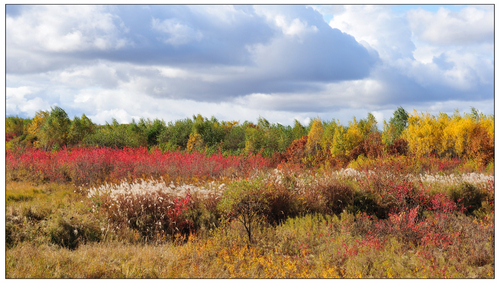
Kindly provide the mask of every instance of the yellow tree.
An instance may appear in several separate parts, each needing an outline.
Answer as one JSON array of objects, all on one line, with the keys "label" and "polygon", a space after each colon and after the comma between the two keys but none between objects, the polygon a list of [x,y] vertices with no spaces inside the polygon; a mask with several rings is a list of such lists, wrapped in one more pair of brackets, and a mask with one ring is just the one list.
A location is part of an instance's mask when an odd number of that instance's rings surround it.
[{"label": "yellow tree", "polygon": [[186,148],[188,152],[192,152],[193,150],[198,149],[198,150],[203,148],[203,141],[201,136],[196,132],[190,134],[189,139],[187,144],[187,148]]},{"label": "yellow tree", "polygon": [[340,155],[345,154],[346,150],[346,145],[345,138],[347,130],[347,128],[342,125],[339,124],[333,129],[333,133],[331,141],[330,152],[332,156],[336,156]]},{"label": "yellow tree", "polygon": [[314,120],[311,129],[309,132],[307,141],[306,146],[306,150],[308,154],[315,154],[320,150],[321,146],[320,147],[322,137],[323,135],[323,125],[320,119],[318,118]]},{"label": "yellow tree", "polygon": [[345,141],[345,153],[348,154],[355,148],[362,144],[363,142],[368,136],[372,132],[377,132],[377,123],[375,118],[372,113],[368,113],[368,118],[359,120],[358,122],[354,116],[353,121],[349,121],[349,126],[344,137]]},{"label": "yellow tree", "polygon": [[450,118],[446,113],[441,113],[436,117],[427,112],[426,114],[421,113],[419,114],[415,109],[408,119],[408,126],[401,136],[407,141],[410,152],[418,156],[427,156],[431,154],[446,154],[448,148],[454,142],[445,140],[444,135],[445,128],[450,124]]},{"label": "yellow tree", "polygon": [[349,122],[349,126],[346,133],[345,138],[345,150],[346,154],[348,154],[356,147],[360,144],[361,144],[364,138],[363,132],[363,128],[357,121],[355,117],[352,119],[354,120]]},{"label": "yellow tree", "polygon": [[29,123],[28,128],[27,130],[29,134],[36,136],[45,122],[46,118],[49,116],[49,112],[45,111],[38,111],[35,116],[32,120],[30,124]]},{"label": "yellow tree", "polygon": [[320,143],[321,143],[321,147],[323,150],[330,151],[332,145],[333,137],[335,130],[338,126],[340,124],[339,122],[332,119],[330,122],[326,122],[323,126],[323,132],[322,137]]},{"label": "yellow tree", "polygon": [[40,131],[42,127],[45,123],[48,116],[49,116],[49,112],[47,111],[38,111],[35,116],[32,120],[27,129],[28,134],[37,139],[33,144],[36,147],[40,147],[40,144],[41,145],[39,141],[40,137]]},{"label": "yellow tree", "polygon": [[443,134],[441,142],[441,155],[449,157],[459,157],[466,156],[469,148],[472,136],[472,133],[476,123],[471,115],[466,115],[465,114],[463,118],[456,109],[454,115],[448,120],[446,125],[443,130]]}]

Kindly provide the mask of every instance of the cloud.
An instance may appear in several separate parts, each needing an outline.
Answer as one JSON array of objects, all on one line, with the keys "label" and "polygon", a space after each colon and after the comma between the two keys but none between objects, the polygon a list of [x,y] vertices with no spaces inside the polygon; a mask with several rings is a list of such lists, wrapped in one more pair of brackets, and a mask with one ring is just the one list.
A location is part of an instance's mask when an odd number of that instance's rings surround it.
[{"label": "cloud", "polygon": [[32,116],[36,112],[40,110],[47,110],[51,108],[48,102],[43,100],[39,97],[32,97],[31,94],[36,93],[37,90],[30,87],[23,86],[15,88],[9,87],[6,88],[6,111],[13,114],[22,116],[27,114]]},{"label": "cloud", "polygon": [[101,61],[94,64],[89,65],[77,66],[65,69],[53,75],[52,82],[62,84],[68,85],[74,88],[84,88],[90,86],[94,87],[112,88],[116,88],[121,81],[126,81],[129,79],[127,75],[123,73],[118,65],[114,64],[107,64]]},{"label": "cloud", "polygon": [[152,21],[152,27],[153,29],[164,33],[168,35],[168,38],[162,39],[165,43],[170,44],[177,47],[178,46],[186,44],[192,41],[200,41],[203,37],[201,32],[196,30],[188,26],[183,24],[175,19],[167,19],[160,21],[159,19],[153,18]]},{"label": "cloud", "polygon": [[[408,10],[406,14],[396,13],[388,6],[367,6],[355,5],[336,10],[330,25],[354,36],[356,40],[380,54],[380,63],[373,68],[370,79],[377,81],[379,85],[383,85],[383,92],[367,91],[373,94],[378,105],[389,105],[392,101],[400,103],[407,101],[416,104],[426,101],[445,101],[451,99],[471,100],[475,96],[479,99],[493,98],[493,86],[492,15],[490,10],[476,7],[466,7],[456,12],[440,7],[437,12],[426,11],[420,8]],[[475,36],[469,41],[461,41],[455,36],[457,31],[468,33],[476,28],[481,36]],[[469,23],[471,27],[464,28]]]},{"label": "cloud", "polygon": [[366,44],[378,52],[382,60],[393,60],[399,58],[412,58],[412,53],[415,49],[415,46],[411,40],[411,31],[408,23],[406,19],[391,10],[389,6],[355,5],[349,5],[340,10],[338,8],[333,18],[329,23],[332,28],[336,28],[355,37],[358,41]]},{"label": "cloud", "polygon": [[[326,6],[272,5],[157,5],[51,6],[7,5],[6,24],[7,114],[33,115],[40,107],[61,106],[72,116],[84,113],[100,124],[114,117],[121,121],[138,117],[180,119],[199,113],[229,120],[255,120],[259,115],[276,122],[293,124],[294,119],[305,122],[308,117],[339,118],[345,122],[354,117],[366,117],[367,112],[377,113],[377,118],[388,118],[398,106],[426,109],[447,109],[446,104],[469,107],[493,99],[493,30],[491,6],[470,6],[452,11],[441,8],[436,11],[413,9],[397,12],[389,6],[341,5]],[[455,29],[468,34],[477,29],[478,34],[465,39],[456,34]],[[439,39],[433,30],[434,24],[443,37]]]},{"label": "cloud", "polygon": [[41,5],[32,6],[26,5],[13,5],[15,13],[7,13],[6,22],[6,65],[8,73],[35,73],[64,68],[74,64],[81,64],[83,60],[74,54],[82,52],[101,52],[109,50],[116,50],[126,47],[129,43],[127,39],[122,36],[126,31],[118,17],[106,11],[103,6],[88,6],[80,5],[76,6],[52,5],[45,6]]},{"label": "cloud", "polygon": [[[110,8],[99,6],[83,6],[83,11],[79,12],[72,6],[36,6],[24,10],[21,17],[8,17],[8,72],[12,74],[27,72],[51,72],[54,81],[71,88],[82,87],[86,84],[90,87],[128,87],[143,95],[168,98],[218,102],[255,93],[271,93],[316,91],[322,88],[317,82],[327,82],[359,79],[367,76],[377,59],[376,54],[370,53],[351,36],[329,27],[318,12],[304,6],[261,6],[236,8],[232,6],[168,6],[152,6],[148,9],[135,9],[133,17],[129,6],[118,6]],[[13,36],[28,31],[47,30],[44,42],[38,37],[29,35]],[[91,19],[81,18],[91,13]],[[40,63],[31,64],[26,59]]]},{"label": "cloud", "polygon": [[422,9],[417,9],[408,11],[408,20],[412,30],[417,38],[422,41],[438,45],[457,45],[489,43],[493,42],[494,17],[492,5],[488,6],[466,7],[458,11],[451,11],[442,7],[438,9],[437,13],[433,13]]},{"label": "cloud", "polygon": [[92,49],[102,50],[111,49],[118,49],[127,45],[126,39],[118,37],[117,33],[124,31],[117,27],[119,19],[111,14],[104,11],[103,6],[69,6],[51,5],[49,6],[31,6],[23,7],[22,16],[14,17],[7,16],[6,20],[7,36],[7,44],[12,48],[19,48],[42,52],[71,52]]}]

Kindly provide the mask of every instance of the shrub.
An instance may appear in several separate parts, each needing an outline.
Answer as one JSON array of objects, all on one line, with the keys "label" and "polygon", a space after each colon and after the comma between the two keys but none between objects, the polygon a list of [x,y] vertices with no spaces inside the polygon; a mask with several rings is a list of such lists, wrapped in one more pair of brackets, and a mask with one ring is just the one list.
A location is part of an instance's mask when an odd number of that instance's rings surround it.
[{"label": "shrub", "polygon": [[408,142],[405,140],[401,138],[399,139],[398,139],[392,144],[388,146],[387,152],[392,155],[407,155],[408,149]]},{"label": "shrub", "polygon": [[52,226],[48,226],[48,234],[50,238],[50,242],[59,246],[70,249],[76,249],[79,245],[91,242],[96,242],[100,241],[102,232],[97,221],[83,217],[72,217],[68,219],[62,216],[58,216]]},{"label": "shrub", "polygon": [[296,163],[300,163],[302,159],[306,156],[306,146],[308,138],[308,137],[309,136],[305,135],[301,138],[293,141],[287,149],[285,155],[285,159],[287,162]]},{"label": "shrub", "polygon": [[192,195],[192,200],[189,204],[189,208],[186,213],[186,218],[190,220],[192,224],[192,230],[198,233],[204,233],[206,234],[217,227],[221,226],[221,219],[223,216],[222,212],[219,210],[218,205],[221,199],[221,193],[217,191],[212,191],[204,194],[200,194],[194,191]]},{"label": "shrub", "polygon": [[301,212],[301,204],[297,191],[292,188],[283,185],[269,184],[265,185],[264,192],[268,207],[266,213],[266,218],[267,222],[273,225],[277,225],[289,218],[297,217]]},{"label": "shrub", "polygon": [[319,184],[319,191],[324,199],[324,204],[327,214],[339,214],[346,208],[353,203],[354,197],[354,193],[352,188],[348,185],[335,180],[324,184]]},{"label": "shrub", "polygon": [[148,241],[158,237],[164,237],[168,236],[172,238],[176,234],[181,234],[186,235],[190,233],[193,227],[192,222],[188,215],[191,199],[190,193],[183,188],[176,189],[166,185],[161,182],[149,182],[143,181],[129,184],[125,182],[115,185],[105,185],[92,189],[89,194],[89,198],[95,198],[100,205],[99,208],[106,216],[116,229],[126,226],[140,233],[144,239]]},{"label": "shrub", "polygon": [[235,219],[243,225],[247,233],[249,243],[253,242],[252,237],[253,230],[258,221],[265,217],[269,208],[269,202],[262,189],[263,185],[261,180],[255,179],[250,181],[246,180],[237,181],[230,184],[226,190],[224,191],[222,199],[219,205],[221,211],[222,211],[231,219]]},{"label": "shrub", "polygon": [[464,182],[457,188],[451,190],[450,195],[451,199],[456,202],[459,208],[463,208],[468,216],[469,215],[474,214],[472,213],[482,207],[482,202],[486,200],[488,194],[475,186],[469,183]]},{"label": "shrub", "polygon": [[380,207],[377,202],[375,196],[372,192],[364,191],[360,191],[356,190],[353,195],[352,204],[347,206],[347,211],[353,214],[364,213],[370,215],[374,215],[378,217],[387,217],[384,208]]},{"label": "shrub", "polygon": [[190,178],[194,176],[216,178],[226,176],[247,176],[258,170],[262,170],[269,167],[268,159],[258,155],[223,156],[221,153],[208,156],[196,151],[192,153],[183,153],[175,151],[168,151],[163,153],[159,150],[154,150],[150,152],[145,148],[107,148],[82,147],[71,149],[67,148],[54,152],[31,149],[15,151],[11,150],[6,150],[6,160],[7,178],[12,179],[23,179],[38,182],[45,182],[50,181],[63,183],[70,182],[79,185],[88,183],[93,184],[101,183],[105,181],[118,181],[124,178],[139,178],[148,176],[157,177],[167,175],[174,177]]}]

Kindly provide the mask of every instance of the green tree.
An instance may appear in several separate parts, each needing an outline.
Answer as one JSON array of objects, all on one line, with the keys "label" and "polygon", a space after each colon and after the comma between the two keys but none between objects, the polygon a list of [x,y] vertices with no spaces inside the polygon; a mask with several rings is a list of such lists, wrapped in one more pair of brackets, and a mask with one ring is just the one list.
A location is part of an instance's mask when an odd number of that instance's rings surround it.
[{"label": "green tree", "polygon": [[293,138],[292,127],[288,126],[284,126],[280,124],[276,124],[276,131],[278,132],[277,137],[277,150],[280,152],[285,152],[288,147],[293,142]]},{"label": "green tree", "polygon": [[93,134],[87,136],[83,139],[83,143],[87,145],[106,147],[115,147],[119,148],[128,147],[136,147],[147,146],[147,140],[145,135],[140,127],[133,121],[129,124],[119,124],[116,119],[113,118],[111,124],[107,123],[103,126],[99,127]]},{"label": "green tree", "polygon": [[149,146],[153,146],[158,144],[160,139],[159,139],[161,134],[166,130],[166,126],[164,121],[162,120],[156,119],[152,121],[149,119],[146,120],[141,118],[138,124],[138,126],[141,130],[145,136],[148,144]]},{"label": "green tree", "polygon": [[223,140],[225,135],[225,131],[224,128],[214,116],[211,117],[211,119],[207,119],[198,114],[197,116],[193,117],[195,121],[193,125],[193,133],[196,133],[200,135],[203,142],[206,146],[213,148],[217,147]]},{"label": "green tree", "polygon": [[241,125],[235,125],[228,129],[227,132],[224,137],[223,144],[223,150],[229,151],[231,152],[235,152],[235,153],[245,148],[245,128]]},{"label": "green tree", "polygon": [[296,119],[294,121],[294,126],[292,129],[292,134],[293,140],[296,140],[301,138],[305,135],[307,135],[307,131],[303,125]]},{"label": "green tree", "polygon": [[71,122],[66,112],[61,108],[55,105],[51,110],[45,122],[40,130],[40,142],[42,147],[46,149],[59,148],[67,144]]},{"label": "green tree", "polygon": [[174,148],[179,148],[183,150],[186,149],[190,135],[193,131],[193,124],[194,124],[193,120],[187,118],[182,120],[178,120],[174,122],[169,122],[165,129],[159,134],[158,138],[159,144],[168,144]]},{"label": "green tree", "polygon": [[246,126],[245,131],[245,151],[249,153],[255,153],[262,147],[263,141],[263,133],[259,128],[257,125],[250,124]]},{"label": "green tree", "polygon": [[5,139],[6,143],[6,149],[11,149],[19,146],[24,147],[29,144],[34,140],[34,136],[29,137],[28,132],[28,128],[31,122],[31,119],[20,118],[16,116],[17,117],[7,117],[5,122],[6,126],[5,131],[6,135]]},{"label": "green tree", "polygon": [[94,133],[96,127],[94,123],[84,114],[82,114],[81,118],[80,118],[76,116],[75,117],[71,123],[69,131],[68,142],[70,144],[76,144],[82,141],[85,137]]},{"label": "green tree", "polygon": [[399,108],[393,113],[393,117],[390,119],[388,123],[384,121],[384,128],[382,136],[383,140],[386,145],[392,145],[396,140],[400,138],[404,130],[408,127],[408,123],[409,113],[401,107],[397,107]]},{"label": "green tree", "polygon": [[17,116],[14,117],[12,116],[6,118],[5,123],[6,129],[5,127],[5,132],[13,134],[15,136],[20,136],[26,134],[27,134],[27,127],[26,123],[29,122],[29,119],[24,119]]}]

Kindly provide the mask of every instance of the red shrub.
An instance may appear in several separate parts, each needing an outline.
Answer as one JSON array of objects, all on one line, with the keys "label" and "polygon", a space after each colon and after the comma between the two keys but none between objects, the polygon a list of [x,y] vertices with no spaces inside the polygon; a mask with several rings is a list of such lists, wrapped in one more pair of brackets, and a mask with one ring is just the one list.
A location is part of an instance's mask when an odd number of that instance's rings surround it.
[{"label": "red shrub", "polygon": [[287,148],[285,155],[285,160],[288,162],[296,163],[300,163],[302,159],[306,156],[306,146],[308,137],[309,136],[305,135],[301,138],[293,141],[291,145]]},{"label": "red shrub", "polygon": [[36,181],[72,182],[76,184],[95,183],[106,181],[120,180],[124,178],[141,178],[147,176],[157,177],[167,175],[174,177],[190,178],[194,176],[213,178],[230,175],[246,176],[256,170],[264,169],[269,167],[269,160],[259,155],[225,156],[218,154],[208,157],[199,152],[187,153],[172,151],[164,153],[158,150],[149,152],[144,148],[126,148],[120,149],[112,148],[82,147],[71,149],[65,148],[54,152],[31,149],[16,152],[7,150],[6,155],[6,167],[12,179],[24,179]]},{"label": "red shrub", "polygon": [[396,140],[393,144],[388,147],[388,153],[392,155],[407,155],[408,149],[408,142],[405,140],[401,138],[401,139]]},{"label": "red shrub", "polygon": [[8,132],[10,133],[6,133],[6,142],[8,142],[13,139],[17,137],[17,134],[13,132]]}]

